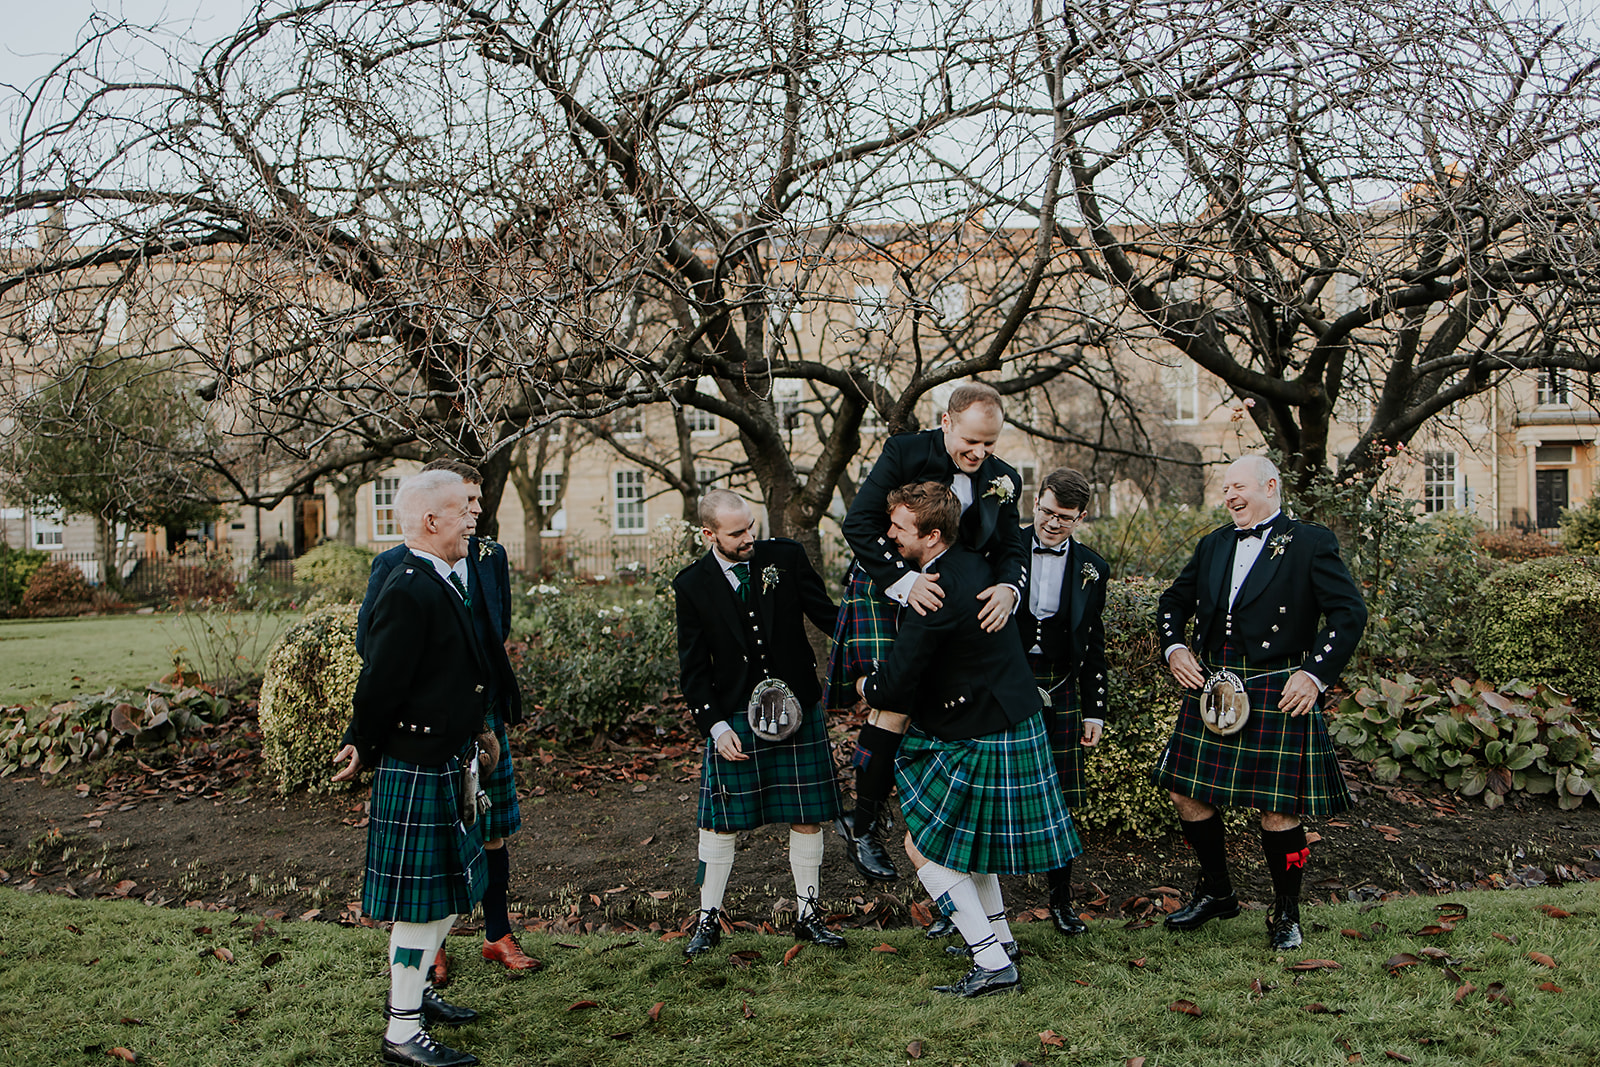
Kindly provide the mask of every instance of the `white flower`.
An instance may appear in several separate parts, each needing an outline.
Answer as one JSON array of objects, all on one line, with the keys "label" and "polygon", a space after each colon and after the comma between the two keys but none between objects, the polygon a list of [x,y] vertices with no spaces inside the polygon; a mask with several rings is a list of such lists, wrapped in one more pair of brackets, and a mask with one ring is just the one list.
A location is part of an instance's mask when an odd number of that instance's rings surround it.
[{"label": "white flower", "polygon": [[993,479],[983,495],[996,497],[1002,503],[1008,502],[1014,497],[1016,488],[1009,475],[1002,475]]},{"label": "white flower", "polygon": [[762,594],[766,593],[778,584],[782,571],[774,565],[769,564],[761,571],[762,587]]},{"label": "white flower", "polygon": [[1272,558],[1276,558],[1282,554],[1292,541],[1292,534],[1284,533],[1274,537],[1269,541],[1268,546],[1272,551]]},{"label": "white flower", "polygon": [[497,545],[493,539],[485,536],[479,538],[479,557],[480,561],[487,558],[492,555]]},{"label": "white flower", "polygon": [[1100,573],[1094,565],[1090,563],[1085,563],[1080,572],[1082,579],[1081,588],[1085,588],[1093,582],[1098,581],[1101,577]]},{"label": "white flower", "polygon": [[603,635],[610,635],[612,632],[612,627],[608,626],[604,626],[601,631]]}]

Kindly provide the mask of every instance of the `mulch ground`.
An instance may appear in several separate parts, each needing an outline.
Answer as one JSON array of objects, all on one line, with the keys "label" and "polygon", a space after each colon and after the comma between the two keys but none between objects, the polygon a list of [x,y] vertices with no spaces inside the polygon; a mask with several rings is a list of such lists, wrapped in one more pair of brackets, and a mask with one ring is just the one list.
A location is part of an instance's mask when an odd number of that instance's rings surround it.
[{"label": "mulch ground", "polygon": [[[260,772],[253,720],[242,716],[183,748],[123,754],[72,777],[0,779],[0,885],[25,891],[143,900],[157,906],[247,911],[275,917],[356,923],[365,839],[365,791],[280,796]],[[695,804],[700,750],[687,739],[670,737],[652,745],[611,745],[599,752],[545,752],[516,758],[524,825],[512,842],[512,906],[526,926],[558,933],[682,929],[697,907]],[[1317,825],[1306,895],[1313,900],[1380,899],[1395,894],[1543,886],[1600,877],[1600,804],[1562,812],[1547,798],[1520,796],[1494,812],[1436,786],[1377,784],[1360,766],[1346,765],[1357,806]],[[1175,832],[1145,840],[1089,834],[1075,872],[1081,906],[1097,919],[1142,924],[1173,908],[1195,878],[1186,847]],[[925,895],[909,873],[889,886],[865,882],[843,858],[838,838],[830,833],[822,893],[834,922],[846,929],[926,921]],[[742,835],[727,904],[732,919],[759,929],[780,926],[793,903],[784,826]],[[1253,830],[1229,839],[1240,894],[1257,904],[1271,895]],[[1023,921],[1045,919],[1042,878],[1007,878],[1007,902]]]}]

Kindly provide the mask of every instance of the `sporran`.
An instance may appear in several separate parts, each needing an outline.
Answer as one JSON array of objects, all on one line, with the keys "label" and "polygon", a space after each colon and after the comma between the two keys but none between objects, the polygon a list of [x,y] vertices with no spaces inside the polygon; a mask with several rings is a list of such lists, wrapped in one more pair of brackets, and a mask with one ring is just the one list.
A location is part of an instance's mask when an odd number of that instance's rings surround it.
[{"label": "sporran", "polygon": [[1199,704],[1201,720],[1206,729],[1221,736],[1230,736],[1242,730],[1248,721],[1251,710],[1244,684],[1238,675],[1228,670],[1219,670],[1206,679]]},{"label": "sporran", "polygon": [[800,728],[803,718],[802,707],[788,686],[780,680],[769,678],[757,684],[747,705],[747,720],[753,733],[760,739],[771,742],[781,741],[790,737]]},{"label": "sporran", "polygon": [[461,768],[459,813],[461,822],[467,828],[475,826],[481,814],[486,813],[492,805],[487,793],[481,786],[481,780],[478,745],[475,741],[470,757],[463,760]]}]

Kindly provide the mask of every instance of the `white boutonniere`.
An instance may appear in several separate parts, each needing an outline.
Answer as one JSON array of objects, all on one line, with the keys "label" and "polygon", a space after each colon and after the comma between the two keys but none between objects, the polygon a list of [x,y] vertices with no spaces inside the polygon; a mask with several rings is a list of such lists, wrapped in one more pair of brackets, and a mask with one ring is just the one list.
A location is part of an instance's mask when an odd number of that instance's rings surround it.
[{"label": "white boutonniere", "polygon": [[1089,563],[1085,563],[1080,571],[1081,577],[1081,588],[1085,588],[1093,582],[1097,581],[1101,578],[1101,574],[1093,564]]},{"label": "white boutonniere", "polygon": [[762,593],[766,594],[780,582],[781,570],[775,565],[768,564],[761,572]]},{"label": "white boutonniere", "polygon": [[996,498],[1002,503],[1010,501],[1015,496],[1015,486],[1008,475],[1002,475],[993,479],[983,495],[987,497],[992,496]]},{"label": "white boutonniere", "polygon": [[1275,536],[1269,541],[1268,546],[1272,551],[1272,558],[1276,558],[1282,554],[1292,541],[1292,534],[1284,533]]},{"label": "white boutonniere", "polygon": [[491,538],[487,537],[479,537],[478,556],[480,561],[489,558],[497,547],[497,543]]}]

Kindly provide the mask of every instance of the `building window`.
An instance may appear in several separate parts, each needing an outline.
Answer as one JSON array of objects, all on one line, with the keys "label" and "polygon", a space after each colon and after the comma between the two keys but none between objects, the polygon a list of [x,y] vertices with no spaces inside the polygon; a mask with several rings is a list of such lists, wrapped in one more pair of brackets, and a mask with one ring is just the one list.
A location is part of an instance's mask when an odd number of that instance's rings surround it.
[{"label": "building window", "polygon": [[397,477],[378,477],[373,484],[373,539],[397,540],[402,536],[394,503],[401,479]]},{"label": "building window", "polygon": [[1176,366],[1165,369],[1164,376],[1167,393],[1167,420],[1177,423],[1195,423],[1198,418],[1198,365],[1186,360]]},{"label": "building window", "polygon": [[695,477],[698,493],[703,497],[707,492],[716,487],[716,483],[722,476],[723,472],[716,467],[699,466],[695,467]]},{"label": "building window", "polygon": [[642,412],[636,409],[626,409],[615,412],[611,418],[612,431],[619,437],[642,437],[644,430]]},{"label": "building window", "polygon": [[200,294],[179,294],[172,297],[171,306],[174,333],[183,341],[194,342],[202,340],[206,319],[206,299]]},{"label": "building window", "polygon": [[854,314],[857,327],[864,331],[884,330],[886,319],[885,311],[888,294],[887,287],[880,285],[857,285],[855,289]]},{"label": "building window", "polygon": [[797,428],[801,413],[802,383],[796,379],[780,379],[773,382],[772,397],[777,417],[782,428],[790,430]]},{"label": "building window", "polygon": [[1537,405],[1570,405],[1570,380],[1564,372],[1556,369],[1543,369],[1538,372]]},{"label": "building window", "polygon": [[698,408],[690,407],[684,407],[684,414],[685,420],[691,433],[704,435],[709,434],[715,434],[719,429],[719,419],[715,414]]},{"label": "building window", "polygon": [[1457,505],[1457,457],[1454,451],[1430,451],[1425,453],[1424,482],[1424,509],[1427,514],[1455,509]]},{"label": "building window", "polygon": [[1026,521],[1031,521],[1027,517],[1031,515],[1035,505],[1037,489],[1037,470],[1034,464],[1019,464],[1017,468],[1021,479],[1021,490],[1018,501],[1019,513]]},{"label": "building window", "polygon": [[60,550],[64,544],[64,528],[61,523],[39,516],[33,516],[31,524],[32,528],[32,548],[40,550]]},{"label": "building window", "polygon": [[614,481],[615,512],[614,531],[621,533],[640,533],[646,531],[645,474],[639,470],[620,470],[615,472]]},{"label": "building window", "polygon": [[561,496],[562,474],[557,471],[542,471],[540,477],[540,481],[538,493],[538,505],[542,508],[548,508],[554,506]]}]

